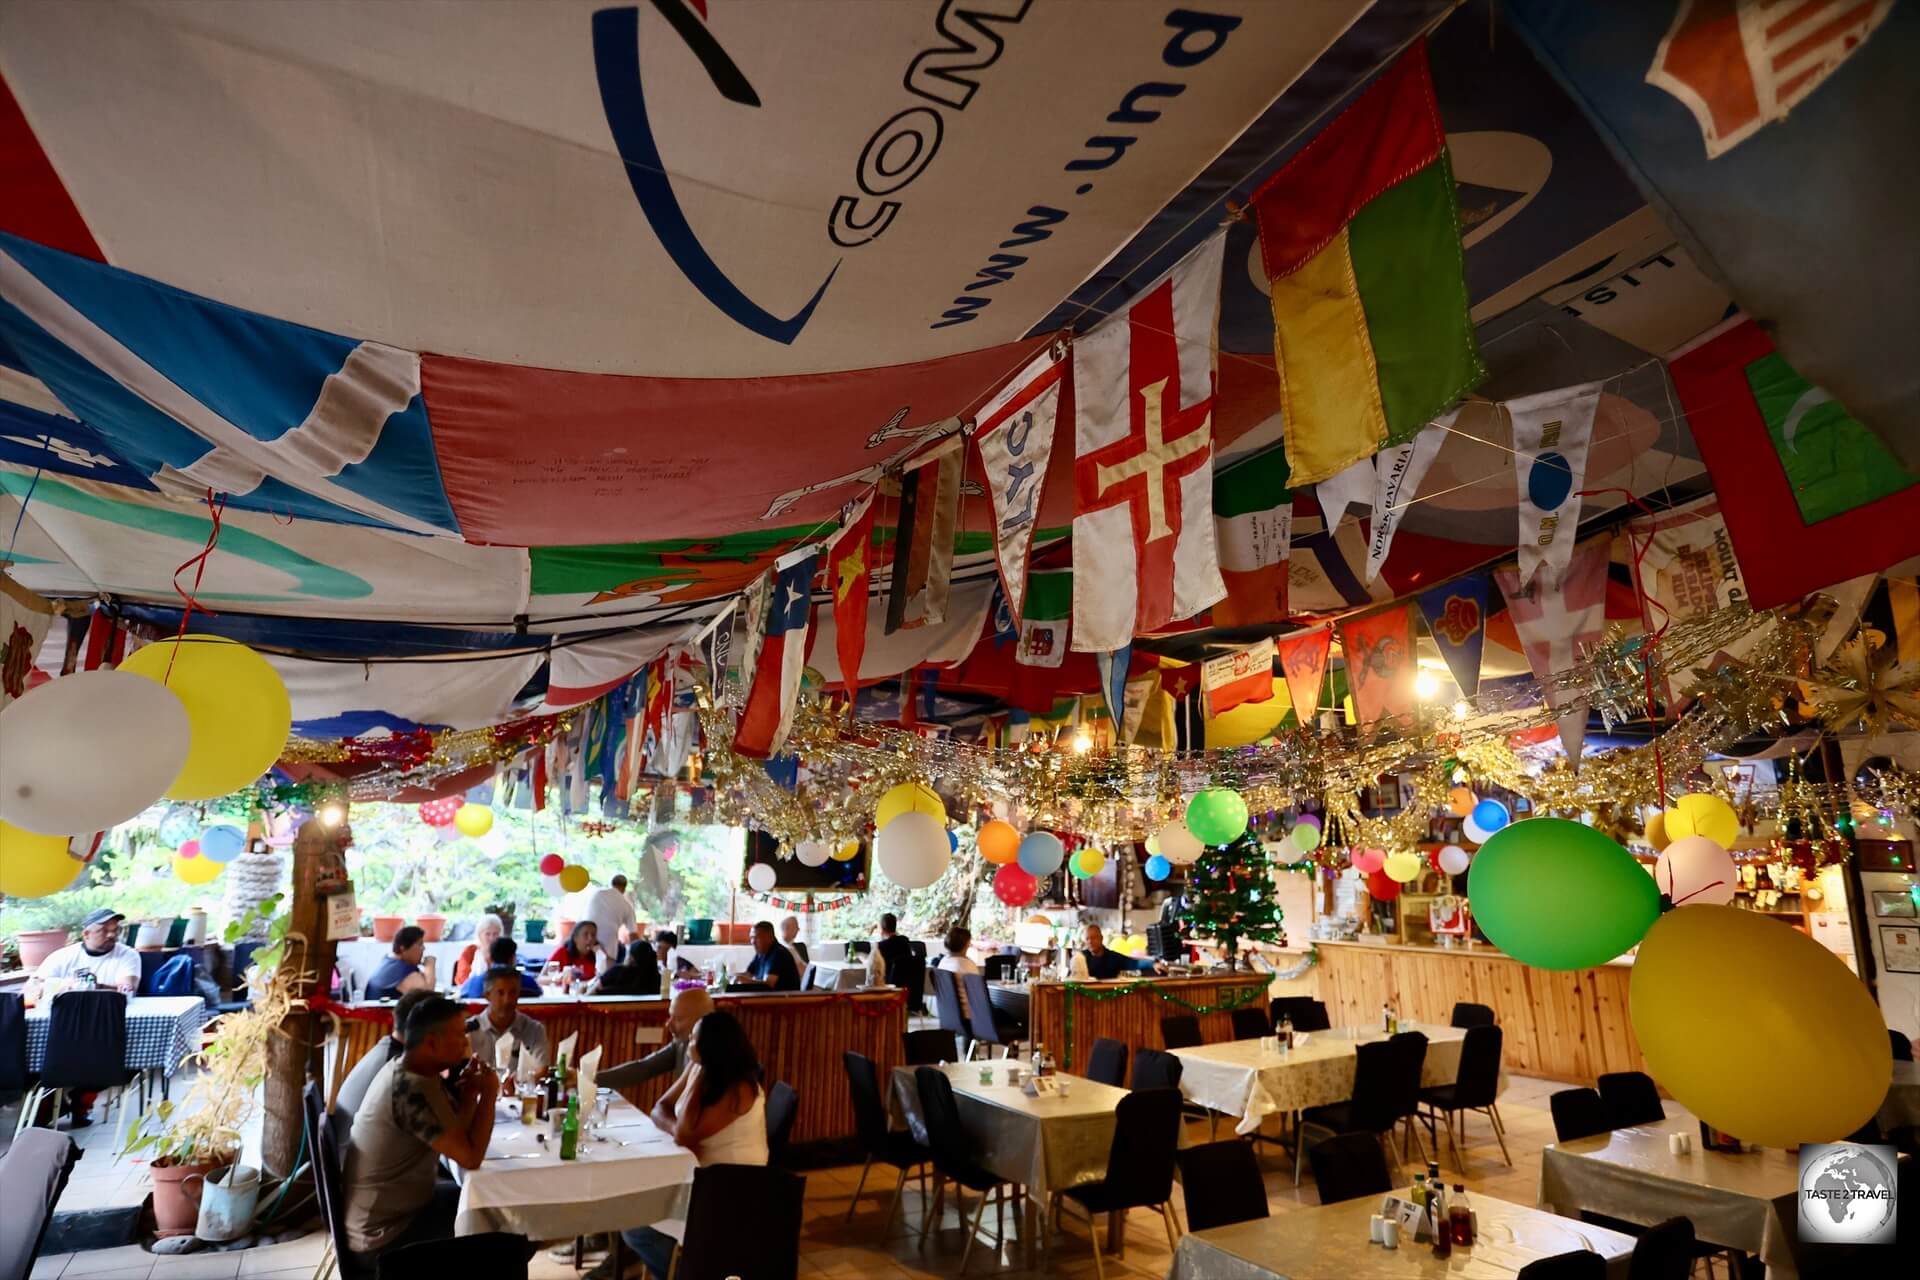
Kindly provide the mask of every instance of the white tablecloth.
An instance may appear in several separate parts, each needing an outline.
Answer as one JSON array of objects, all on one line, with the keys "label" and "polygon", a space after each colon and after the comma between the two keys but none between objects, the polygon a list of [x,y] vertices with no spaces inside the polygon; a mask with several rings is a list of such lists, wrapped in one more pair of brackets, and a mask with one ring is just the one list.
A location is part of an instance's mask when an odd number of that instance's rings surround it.
[{"label": "white tablecloth", "polygon": [[848,943],[844,941],[819,941],[808,944],[808,953],[815,962],[825,960],[841,961],[848,959]]},{"label": "white tablecloth", "polygon": [[701,970],[724,961],[730,974],[736,974],[744,970],[754,959],[755,953],[752,945],[714,944],[700,945],[681,945],[675,950],[677,958],[684,959]]},{"label": "white tablecloth", "polygon": [[[363,996],[367,981],[385,959],[392,954],[392,944],[367,937],[339,942],[335,960],[343,972],[350,972],[355,976],[355,996]],[[452,982],[454,967],[458,957],[473,942],[469,939],[460,941],[444,941],[425,943],[425,954],[436,959],[437,980],[442,989]],[[523,958],[544,957],[548,951],[534,944],[520,943]]]},{"label": "white tablecloth", "polygon": [[553,1240],[659,1223],[685,1217],[696,1162],[692,1153],[678,1146],[641,1111],[616,1096],[604,1135],[581,1136],[576,1161],[560,1161],[556,1137],[540,1143],[534,1135],[548,1131],[545,1125],[523,1126],[516,1108],[501,1107],[485,1162],[475,1171],[454,1170],[462,1189],[454,1228],[459,1236],[494,1231],[516,1232],[534,1240]]},{"label": "white tablecloth", "polygon": [[[1222,1042],[1174,1051],[1182,1063],[1181,1091],[1189,1101],[1214,1111],[1241,1117],[1235,1131],[1244,1134],[1255,1132],[1267,1116],[1343,1101],[1351,1096],[1358,1044],[1385,1038],[1376,1030],[1364,1031],[1358,1039],[1344,1029],[1297,1035],[1295,1048],[1285,1053],[1265,1050],[1261,1039]],[[1430,1087],[1455,1082],[1465,1030],[1429,1024],[1404,1024],[1402,1030],[1417,1030],[1429,1037],[1421,1082]],[[1504,1091],[1507,1077],[1502,1071],[1499,1087]]]},{"label": "white tablecloth", "polygon": [[814,960],[815,989],[844,990],[858,989],[868,983],[868,971],[864,963],[843,960]]}]

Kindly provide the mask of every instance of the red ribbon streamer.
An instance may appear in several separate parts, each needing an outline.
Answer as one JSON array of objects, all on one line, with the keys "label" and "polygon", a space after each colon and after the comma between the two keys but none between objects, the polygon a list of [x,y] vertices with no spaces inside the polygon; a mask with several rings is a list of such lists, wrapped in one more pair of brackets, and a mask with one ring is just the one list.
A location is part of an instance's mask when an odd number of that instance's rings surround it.
[{"label": "red ribbon streamer", "polygon": [[[170,657],[162,684],[168,683],[179,648],[178,642],[186,637],[189,621],[196,607],[210,618],[218,615],[200,604],[196,594],[201,585],[206,565],[219,537],[225,500],[222,496],[216,505],[214,490],[209,487],[205,495],[211,522],[209,537],[203,549],[176,568],[172,576],[173,587],[183,600],[184,608],[174,650]],[[196,566],[193,587],[189,590],[182,590],[178,576],[190,566]]]}]

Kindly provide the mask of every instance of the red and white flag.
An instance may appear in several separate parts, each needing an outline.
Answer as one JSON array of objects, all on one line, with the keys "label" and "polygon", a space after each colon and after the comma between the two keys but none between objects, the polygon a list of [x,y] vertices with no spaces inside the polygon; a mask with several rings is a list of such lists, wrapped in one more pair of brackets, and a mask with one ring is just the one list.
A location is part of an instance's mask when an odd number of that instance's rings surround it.
[{"label": "red and white flag", "polygon": [[1202,668],[1202,687],[1205,694],[1206,714],[1210,719],[1244,703],[1269,701],[1273,696],[1272,668],[1275,656],[1275,641],[1268,639],[1246,648],[1206,661]]},{"label": "red and white flag", "polygon": [[865,648],[873,564],[874,494],[869,490],[845,522],[829,549],[827,587],[833,599],[832,618],[836,633],[836,654],[850,703],[857,697],[859,672]]},{"label": "red and white flag", "polygon": [[1054,437],[1064,362],[1051,350],[1035,359],[985,406],[978,417],[975,436],[993,512],[995,547],[1001,579],[1012,617],[1021,618],[1026,584],[1028,556]]},{"label": "red and white flag", "polygon": [[[1506,566],[1495,571],[1495,578],[1506,599],[1511,617],[1535,678],[1544,684],[1552,675],[1572,669],[1583,647],[1598,643],[1605,628],[1605,604],[1611,536],[1600,536],[1576,545],[1557,587],[1549,584],[1548,575],[1537,575],[1524,587],[1519,569]],[[1549,692],[1549,702],[1558,712],[1559,730],[1570,761],[1579,761],[1588,710],[1587,700],[1570,691]]]},{"label": "red and white flag", "polygon": [[782,557],[755,594],[749,614],[749,670],[743,675],[748,694],[735,732],[734,751],[745,756],[764,759],[780,752],[788,735],[805,660],[810,615],[812,586],[819,559],[819,547],[811,545]]},{"label": "red and white flag", "polygon": [[1135,634],[1148,633],[1207,608],[1226,594],[1216,554],[1212,499],[1211,446],[1215,383],[1214,346],[1224,245],[1222,234],[1198,248],[1129,306],[1078,340],[1074,346],[1075,434],[1074,598],[1072,647],[1080,651],[1106,652],[1127,646]]}]

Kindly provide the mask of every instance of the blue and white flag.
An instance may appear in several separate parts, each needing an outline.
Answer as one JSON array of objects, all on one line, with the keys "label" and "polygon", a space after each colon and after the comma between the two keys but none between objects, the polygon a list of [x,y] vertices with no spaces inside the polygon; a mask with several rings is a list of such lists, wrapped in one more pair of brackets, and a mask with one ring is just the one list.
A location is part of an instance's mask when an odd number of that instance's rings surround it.
[{"label": "blue and white flag", "polygon": [[1026,589],[1027,563],[1056,425],[1063,361],[1051,350],[1035,359],[981,410],[975,437],[993,510],[995,546],[1001,580],[1012,616],[1020,617]]}]

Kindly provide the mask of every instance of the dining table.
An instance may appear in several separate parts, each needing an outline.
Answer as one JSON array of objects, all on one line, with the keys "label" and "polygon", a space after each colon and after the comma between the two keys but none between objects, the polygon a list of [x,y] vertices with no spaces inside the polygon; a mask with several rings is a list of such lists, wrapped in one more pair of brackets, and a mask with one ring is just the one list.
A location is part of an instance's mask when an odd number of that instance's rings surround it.
[{"label": "dining table", "polygon": [[814,970],[814,989],[829,990],[857,990],[869,984],[869,971],[866,964],[859,960],[833,960],[815,959],[811,966]]},{"label": "dining table", "polygon": [[[207,1005],[200,995],[167,997],[135,996],[127,999],[125,1068],[135,1072],[156,1071],[169,1078],[186,1058],[198,1050],[201,1029],[208,1017]],[[51,1001],[45,1001],[25,1012],[27,1070],[38,1073],[44,1062],[50,1023]]]},{"label": "dining table", "polygon": [[1184,1235],[1175,1251],[1167,1280],[1302,1280],[1333,1276],[1345,1280],[1411,1280],[1418,1277],[1445,1277],[1449,1280],[1507,1280],[1531,1262],[1569,1252],[1587,1251],[1601,1255],[1611,1280],[1626,1280],[1635,1241],[1631,1236],[1535,1208],[1484,1196],[1471,1197],[1478,1225],[1471,1246],[1455,1246],[1448,1258],[1435,1257],[1431,1244],[1402,1238],[1393,1250],[1369,1240],[1370,1218],[1381,1210],[1383,1197],[1367,1196]]}]

